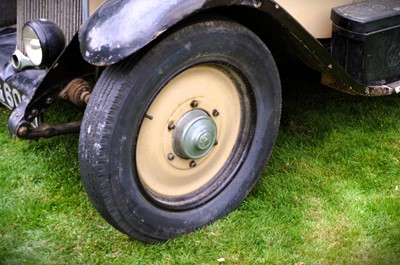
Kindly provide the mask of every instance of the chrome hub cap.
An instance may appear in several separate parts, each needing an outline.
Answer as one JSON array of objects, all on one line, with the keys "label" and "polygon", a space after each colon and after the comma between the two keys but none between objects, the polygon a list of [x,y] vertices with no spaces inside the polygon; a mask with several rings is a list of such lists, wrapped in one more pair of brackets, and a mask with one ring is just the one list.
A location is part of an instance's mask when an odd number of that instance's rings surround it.
[{"label": "chrome hub cap", "polygon": [[194,110],[185,114],[178,122],[173,134],[173,147],[174,151],[179,157],[187,159],[197,159],[205,156],[213,148],[217,135],[217,127],[214,121],[209,117],[205,111],[199,110]]}]

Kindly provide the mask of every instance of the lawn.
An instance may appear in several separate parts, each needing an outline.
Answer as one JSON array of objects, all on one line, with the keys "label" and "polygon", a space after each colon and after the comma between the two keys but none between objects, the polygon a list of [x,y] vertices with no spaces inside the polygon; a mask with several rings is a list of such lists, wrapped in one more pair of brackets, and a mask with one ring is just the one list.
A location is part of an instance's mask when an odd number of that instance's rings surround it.
[{"label": "lawn", "polygon": [[400,96],[377,98],[356,97],[340,93],[320,85],[318,73],[295,65],[286,65],[282,71],[284,93],[281,128],[272,157],[255,189],[238,209],[226,217],[198,231],[164,243],[145,245],[118,232],[104,221],[89,203],[80,179],[77,156],[78,137],[73,135],[32,142],[10,140],[6,132],[7,110],[0,108],[0,264],[6,265],[19,264],[297,264],[400,264]]}]

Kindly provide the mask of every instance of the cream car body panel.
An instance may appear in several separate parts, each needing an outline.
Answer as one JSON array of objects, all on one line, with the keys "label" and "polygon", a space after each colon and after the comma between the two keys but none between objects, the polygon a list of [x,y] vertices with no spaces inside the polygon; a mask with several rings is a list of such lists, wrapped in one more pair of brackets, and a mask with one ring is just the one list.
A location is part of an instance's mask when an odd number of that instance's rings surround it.
[{"label": "cream car body panel", "polygon": [[104,1],[105,0],[90,0],[89,3],[89,14],[92,15]]},{"label": "cream car body panel", "polygon": [[333,7],[349,4],[355,2],[359,2],[362,0],[294,0],[275,0],[280,5],[291,15],[309,32],[316,38],[330,38],[332,35],[332,23],[330,19],[330,14]]}]

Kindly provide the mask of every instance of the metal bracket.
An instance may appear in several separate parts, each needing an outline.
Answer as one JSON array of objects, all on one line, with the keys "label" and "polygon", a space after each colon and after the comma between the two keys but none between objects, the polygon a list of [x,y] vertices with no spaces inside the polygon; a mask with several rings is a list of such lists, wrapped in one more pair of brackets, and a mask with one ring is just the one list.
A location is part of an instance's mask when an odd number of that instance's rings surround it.
[{"label": "metal bracket", "polygon": [[80,129],[82,121],[75,121],[77,122],[65,123],[67,124],[52,125],[45,123],[39,124],[41,125],[37,128],[31,129],[31,130],[27,127],[23,125],[19,126],[18,132],[17,133],[20,138],[35,140],[37,140],[41,138],[48,138],[61,135],[73,133],[78,133]]},{"label": "metal bracket", "polygon": [[380,96],[391,95],[397,93],[397,94],[400,93],[400,80],[392,83],[379,86],[372,86],[367,88],[366,90],[366,94],[369,96]]}]

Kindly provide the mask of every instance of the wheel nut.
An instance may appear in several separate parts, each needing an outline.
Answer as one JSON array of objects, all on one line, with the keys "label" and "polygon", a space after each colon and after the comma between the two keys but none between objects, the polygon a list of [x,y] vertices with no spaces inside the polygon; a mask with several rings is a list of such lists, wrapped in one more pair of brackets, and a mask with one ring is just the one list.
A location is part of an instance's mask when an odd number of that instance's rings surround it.
[{"label": "wheel nut", "polygon": [[177,127],[171,122],[168,126],[169,131],[170,130],[173,130]]},{"label": "wheel nut", "polygon": [[197,166],[197,164],[193,159],[190,163],[190,167],[193,168]]},{"label": "wheel nut", "polygon": [[173,153],[169,153],[167,157],[169,161],[170,159],[170,161],[174,160],[175,156]]},{"label": "wheel nut", "polygon": [[220,114],[218,110],[216,109],[214,109],[212,115],[215,117],[219,116]]},{"label": "wheel nut", "polygon": [[193,109],[194,108],[198,107],[199,104],[198,103],[196,100],[193,100],[190,105]]}]

